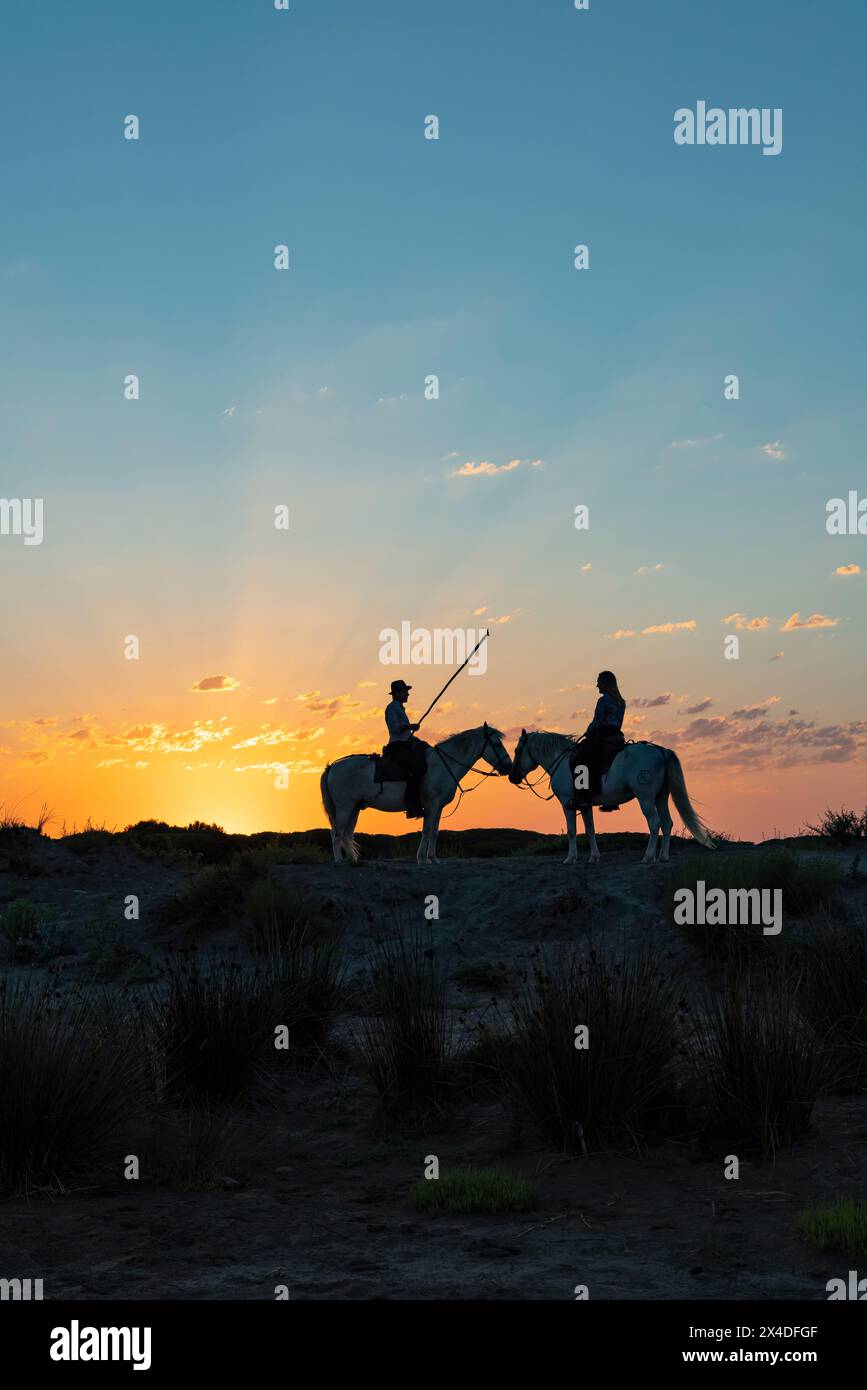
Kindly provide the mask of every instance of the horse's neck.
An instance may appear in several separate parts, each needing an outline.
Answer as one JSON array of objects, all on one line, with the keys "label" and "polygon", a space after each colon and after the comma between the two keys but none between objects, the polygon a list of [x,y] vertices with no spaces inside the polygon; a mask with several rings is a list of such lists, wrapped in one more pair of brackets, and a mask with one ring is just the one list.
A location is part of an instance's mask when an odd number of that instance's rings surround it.
[{"label": "horse's neck", "polygon": [[479,755],[478,749],[480,730],[467,730],[452,736],[440,742],[437,746],[453,757],[470,765],[475,762]]},{"label": "horse's neck", "polygon": [[541,766],[547,771],[562,756],[564,752],[573,742],[568,736],[550,732],[539,732],[534,735],[535,741],[533,752]]}]

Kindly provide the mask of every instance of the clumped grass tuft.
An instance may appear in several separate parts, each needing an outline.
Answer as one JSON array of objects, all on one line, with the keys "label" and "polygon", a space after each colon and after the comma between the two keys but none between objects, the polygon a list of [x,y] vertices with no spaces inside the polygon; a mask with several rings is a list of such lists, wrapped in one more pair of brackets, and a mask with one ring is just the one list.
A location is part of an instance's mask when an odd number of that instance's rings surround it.
[{"label": "clumped grass tuft", "polygon": [[491,1169],[463,1168],[436,1179],[421,1179],[412,1190],[411,1201],[416,1210],[423,1212],[456,1214],[497,1213],[529,1210],[538,1200],[538,1187],[525,1179]]},{"label": "clumped grass tuft", "polygon": [[867,1089],[867,923],[863,920],[826,921],[819,925],[802,947],[804,970],[804,1010],[829,1055],[833,1084],[843,1089]]},{"label": "clumped grass tuft", "polygon": [[704,1008],[696,1014],[694,1044],[689,1053],[707,1139],[714,1140],[724,1135],[726,1144],[741,1143],[766,1158],[794,1142],[808,1130],[816,1101],[828,1079],[828,1060],[804,1014],[804,996],[799,980],[792,975],[769,979],[754,972],[731,969],[721,992],[706,1000]]},{"label": "clumped grass tuft", "polygon": [[127,1027],[121,1010],[101,995],[92,992],[71,996],[25,982],[0,985],[0,1189],[5,1195],[41,1189],[63,1190],[86,1174],[90,1182],[102,1164],[119,1161],[119,1131],[138,1114],[146,1094],[147,1080],[135,1029]]},{"label": "clumped grass tuft", "polygon": [[273,1076],[281,1061],[299,1062],[322,1050],[330,1032],[340,984],[335,948],[309,949],[297,947],[276,953],[251,967],[215,956],[205,961],[190,956],[167,966],[161,984],[150,992],[144,1007],[144,1023],[157,1057],[166,1096],[186,1106],[205,1100],[218,1104],[245,1101],[266,1078]]},{"label": "clumped grass tuft", "polygon": [[254,950],[268,953],[301,941],[311,942],[322,938],[322,922],[319,905],[315,898],[296,889],[285,886],[268,877],[253,883],[246,894],[245,907],[251,928]]},{"label": "clumped grass tuft", "polygon": [[867,1202],[852,1199],[838,1198],[832,1203],[810,1205],[797,1216],[798,1233],[820,1251],[840,1251],[852,1259],[867,1255]]},{"label": "clumped grass tuft", "polygon": [[[493,1036],[503,1078],[509,1087],[517,1114],[530,1120],[552,1147],[561,1152],[582,1152],[628,1136],[654,1133],[671,1122],[671,1110],[679,1108],[677,1068],[682,1004],[673,984],[661,975],[654,957],[645,951],[617,961],[593,950],[585,959],[575,950],[562,950],[551,956],[540,956],[511,1003],[511,1028]],[[587,1026],[589,1046],[576,1048],[576,1027]]]},{"label": "clumped grass tuft", "polygon": [[145,1183],[180,1191],[210,1191],[222,1188],[225,1178],[235,1176],[246,1164],[239,1136],[237,1117],[224,1107],[213,1105],[205,1100],[182,1109],[172,1108],[155,1109],[147,1115],[144,1129],[134,1132],[130,1142],[131,1148],[140,1158],[141,1180]]},{"label": "clumped grass tuft", "polygon": [[374,1013],[362,1021],[359,1045],[364,1067],[379,1099],[376,1121],[386,1129],[404,1122],[423,1130],[442,1115],[455,1082],[458,1059],[452,1016],[447,1003],[447,979],[425,937],[418,935],[401,936],[377,945],[371,963],[370,1003]]}]

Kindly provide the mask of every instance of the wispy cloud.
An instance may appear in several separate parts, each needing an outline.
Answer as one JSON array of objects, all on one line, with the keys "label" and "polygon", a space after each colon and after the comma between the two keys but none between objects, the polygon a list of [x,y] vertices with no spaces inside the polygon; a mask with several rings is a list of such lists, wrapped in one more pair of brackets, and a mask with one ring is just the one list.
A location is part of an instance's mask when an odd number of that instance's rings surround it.
[{"label": "wispy cloud", "polygon": [[780,631],[792,631],[802,629],[811,629],[835,627],[840,621],[818,613],[812,614],[802,619],[799,613],[795,611],[780,629]]},{"label": "wispy cloud", "polygon": [[635,572],[636,575],[641,576],[660,571],[667,567],[666,562],[659,562],[652,565],[644,565],[639,567]]},{"label": "wispy cloud", "polygon": [[672,441],[670,447],[676,449],[698,448],[708,444],[717,442],[725,436],[721,432],[712,436],[701,438],[689,438],[681,440]]},{"label": "wispy cloud", "polygon": [[498,465],[487,461],[476,462],[468,461],[450,473],[448,478],[467,477],[492,476],[515,471],[523,465],[533,468],[543,467],[543,461],[539,459],[527,461],[519,459],[513,459],[507,463]]},{"label": "wispy cloud", "polygon": [[733,613],[723,618],[722,621],[725,625],[732,626],[742,630],[761,630],[767,628],[770,623],[770,617],[762,617],[748,618],[744,613]]},{"label": "wispy cloud", "polygon": [[205,677],[194,683],[190,690],[197,693],[219,693],[235,691],[240,685],[240,681],[231,676],[223,674],[218,674]]},{"label": "wispy cloud", "polygon": [[647,626],[639,631],[619,629],[612,633],[605,635],[614,640],[646,635],[664,635],[687,631],[692,632],[698,627],[695,619],[676,622],[670,622]]},{"label": "wispy cloud", "polygon": [[772,442],[766,443],[761,446],[761,452],[768,457],[776,460],[780,460],[786,458],[784,447],[782,441],[778,440]]}]

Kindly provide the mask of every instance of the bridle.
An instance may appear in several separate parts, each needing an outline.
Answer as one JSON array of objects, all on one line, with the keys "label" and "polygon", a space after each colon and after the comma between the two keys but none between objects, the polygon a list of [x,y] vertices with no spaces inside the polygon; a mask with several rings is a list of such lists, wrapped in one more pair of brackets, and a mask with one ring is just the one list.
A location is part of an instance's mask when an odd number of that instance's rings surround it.
[{"label": "bridle", "polygon": [[514,777],[514,770],[518,763],[529,736],[527,730],[522,730],[515,751],[513,762],[513,772],[510,776],[510,781],[521,790],[528,789],[539,799],[546,801],[553,799],[556,795],[553,791],[547,796],[543,796],[535,790],[536,786],[543,781],[545,776],[549,777],[549,782],[560,763],[573,749],[567,745],[557,756],[550,769],[542,769],[543,775],[534,783],[528,782],[526,773],[523,777],[518,778]]},{"label": "bridle", "polygon": [[[432,751],[437,754],[454,782],[459,795],[457,804],[445,819],[449,819],[458,809],[463,796],[477,789],[486,778],[508,775],[509,769],[509,760],[507,754],[504,762],[499,749],[492,738],[486,721],[484,725],[485,737],[481,749],[475,761],[469,764],[463,762],[450,754],[445,754],[438,745],[432,745]],[[475,770],[481,779],[472,787],[465,789],[460,785],[460,778],[455,776],[453,769],[449,765],[450,761],[463,771]],[[492,750],[496,760],[496,770],[490,772],[475,768],[475,764],[489,746]]]}]

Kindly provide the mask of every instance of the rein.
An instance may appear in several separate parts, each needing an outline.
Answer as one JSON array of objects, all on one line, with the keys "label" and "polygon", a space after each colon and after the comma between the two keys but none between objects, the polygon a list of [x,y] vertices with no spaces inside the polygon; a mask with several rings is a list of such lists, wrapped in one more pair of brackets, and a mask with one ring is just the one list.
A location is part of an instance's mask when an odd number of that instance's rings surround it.
[{"label": "rein", "polygon": [[[472,771],[475,767],[475,763],[467,764],[456,758],[451,754],[445,754],[438,745],[432,745],[432,751],[436,752],[452,779],[459,794],[457,804],[449,814],[440,819],[448,819],[456,813],[460,806],[463,795],[469,794],[480,786],[484,779],[505,775],[501,770],[488,772],[482,769],[476,769],[480,779],[472,788],[464,789],[460,783],[460,779],[456,777],[447,759],[465,771]],[[485,739],[479,754],[475,761],[482,756],[486,747],[494,746],[490,734],[490,730],[486,728]]]},{"label": "rein", "polygon": [[[560,763],[572,750],[577,744],[573,744],[562,749],[555,759],[550,769],[542,768],[543,776],[538,779],[536,783],[530,783],[525,775],[520,781],[512,783],[521,790],[529,789],[537,798],[546,802],[554,798],[556,794],[552,790],[548,796],[544,796],[534,790],[544,779],[544,775],[549,777],[549,782]],[[522,749],[520,745],[516,749],[513,765],[517,760]]]}]

